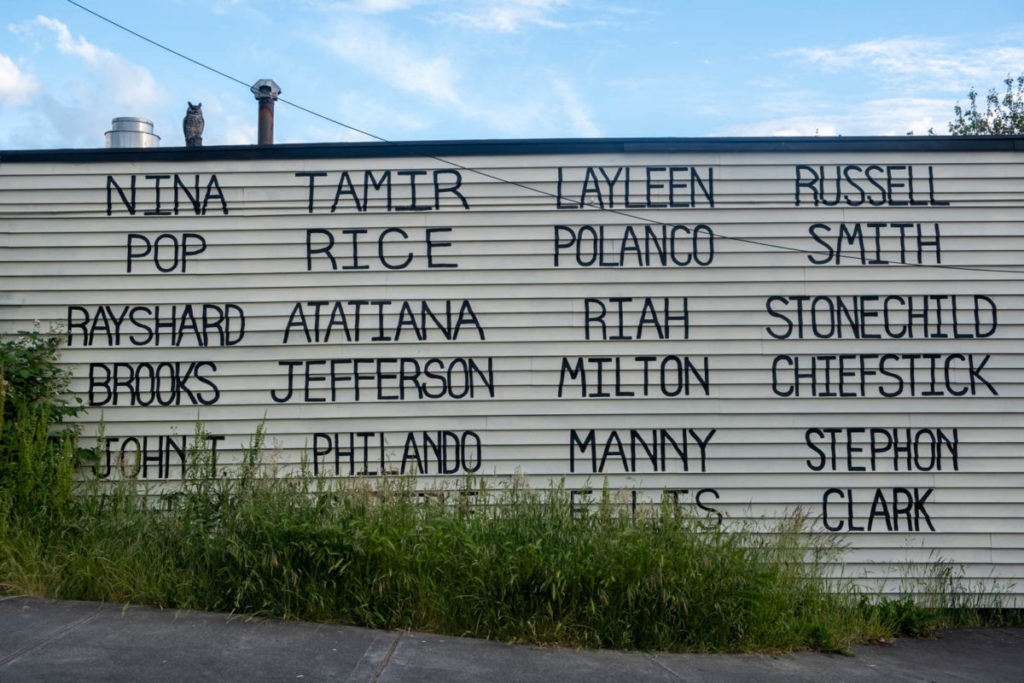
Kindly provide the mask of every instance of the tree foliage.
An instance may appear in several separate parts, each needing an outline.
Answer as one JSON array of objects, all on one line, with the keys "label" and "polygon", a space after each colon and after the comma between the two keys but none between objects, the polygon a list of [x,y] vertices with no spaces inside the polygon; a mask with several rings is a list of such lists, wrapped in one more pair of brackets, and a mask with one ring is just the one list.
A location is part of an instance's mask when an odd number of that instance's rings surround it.
[{"label": "tree foliage", "polygon": [[[34,331],[21,332],[14,338],[0,338],[0,547],[4,546],[13,521],[30,517],[55,520],[73,508],[72,489],[74,470],[80,460],[74,426],[63,422],[81,411],[81,400],[65,398],[69,375],[57,362],[61,341],[60,336]],[[0,573],[6,559],[0,552]]]},{"label": "tree foliage", "polygon": [[1001,96],[992,88],[984,99],[984,110],[979,110],[979,94],[973,87],[968,94],[970,105],[964,109],[958,102],[954,108],[955,119],[949,123],[949,132],[954,135],[1008,135],[1024,133],[1024,73],[1015,79],[1008,76],[1003,80],[1007,91]]},{"label": "tree foliage", "polygon": [[65,396],[70,374],[57,363],[61,342],[60,335],[43,333],[37,330],[22,331],[16,336],[0,339],[0,396],[2,396],[3,416],[0,426],[12,420],[22,407],[36,407],[44,405],[55,422],[61,422],[66,418],[76,416],[81,410],[81,399],[70,399]]}]

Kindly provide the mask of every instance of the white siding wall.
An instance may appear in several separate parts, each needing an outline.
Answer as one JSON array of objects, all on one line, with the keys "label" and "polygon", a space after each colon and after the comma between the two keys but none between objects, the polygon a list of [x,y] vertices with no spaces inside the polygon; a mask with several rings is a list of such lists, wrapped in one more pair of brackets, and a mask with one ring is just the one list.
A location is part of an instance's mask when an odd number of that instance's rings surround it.
[{"label": "white siding wall", "polygon": [[[417,201],[434,207],[431,172],[452,167],[425,157],[158,161],[140,152],[135,162],[0,162],[0,331],[73,323],[63,360],[74,369],[73,389],[89,401],[90,365],[95,380],[116,364],[212,362],[199,370],[220,392],[213,405],[196,405],[185,391],[178,406],[134,406],[122,387],[114,407],[94,380],[93,405],[81,421],[85,435],[94,435],[102,418],[115,458],[128,439],[148,437],[147,480],[174,480],[181,472],[176,455],[160,461],[160,437],[191,434],[197,416],[218,436],[221,462],[232,462],[264,414],[270,441],[267,457],[288,468],[334,437],[366,432],[371,470],[379,470],[381,433],[389,469],[401,469],[409,434],[473,431],[481,442],[480,475],[507,477],[521,471],[536,488],[564,479],[568,488],[608,485],[647,500],[675,488],[684,504],[700,503],[733,519],[777,517],[803,507],[823,533],[830,524],[848,547],[844,574],[885,580],[890,591],[949,562],[970,589],[1018,596],[1024,592],[1024,344],[1024,153],[1008,151],[866,151],[836,143],[837,151],[754,152],[650,151],[630,153],[462,155],[455,143],[446,158],[487,175],[461,170],[462,205],[455,193],[442,191],[436,211],[388,211],[381,192],[358,212],[347,194],[331,212],[340,173],[348,170],[360,193],[364,170],[393,171],[393,205],[409,204],[408,178],[397,171],[417,171]],[[563,250],[555,267],[556,226],[605,226],[607,260],[616,260],[625,225],[633,225],[642,241],[645,223],[710,227],[715,255],[708,265],[638,267],[635,253],[627,251],[625,267],[580,266],[572,249]],[[80,323],[106,305],[118,315],[132,306],[182,307],[233,304],[245,314],[245,334],[237,344],[200,346],[191,332],[178,344],[132,345],[142,329],[125,321],[119,346],[100,327],[89,346]],[[352,359],[493,360],[494,396],[477,380],[474,397],[418,398],[409,378],[406,400],[378,400],[376,377],[361,379],[359,401],[352,392]],[[848,324],[840,337],[775,339],[787,325],[767,310],[774,295],[773,309],[795,321],[795,296],[821,297],[818,306],[865,297],[868,311],[879,311],[888,295],[943,306],[941,323],[932,311],[927,329],[950,337],[926,338],[921,317],[913,324],[914,338],[895,338],[907,317],[895,306],[889,333],[876,315],[863,331],[880,338],[858,339]],[[334,327],[330,341],[307,343],[300,329],[285,330],[296,302],[324,301],[322,325],[339,300],[352,328],[355,300],[383,300],[384,333],[393,338],[402,303],[427,301],[435,312],[468,301],[484,332],[466,323],[453,341],[429,324],[424,342],[406,324],[399,340],[378,341],[378,307],[365,304],[359,342]],[[714,207],[698,189],[695,208],[624,207],[621,176],[613,211],[557,209],[558,169],[562,167],[564,203],[579,200],[586,168],[632,171],[631,201],[646,204],[646,167],[692,167],[705,182],[713,174]],[[916,206],[893,205],[856,171],[853,176],[881,205],[814,206],[809,187],[795,201],[797,166],[825,167],[830,200],[837,165],[878,166],[883,187],[886,166],[912,168]],[[645,296],[662,314],[665,296],[674,315],[685,305],[689,326],[674,320],[666,340],[647,324],[641,340],[586,339],[586,299],[600,299],[608,306],[609,335],[617,333],[614,297],[627,297],[625,335],[634,336]],[[177,173],[188,185],[216,176],[229,212],[214,198],[205,215],[195,216],[183,195],[179,215],[142,215],[156,206],[152,175]],[[129,235],[201,235],[207,248],[189,258],[186,272],[159,272],[152,258],[127,263]],[[808,364],[814,356],[845,356],[844,396],[816,396],[804,378],[798,396],[785,397],[794,377],[783,354]],[[871,429],[955,438],[933,465],[929,443],[894,465],[890,450],[869,462]],[[641,451],[631,472],[629,430],[663,430],[688,444],[687,468],[672,449],[659,471]],[[658,367],[672,355],[709,369],[707,391],[692,374],[688,393],[661,392]],[[862,264],[859,249],[844,241],[841,263],[819,264],[830,252],[808,232],[818,222],[821,240],[836,249],[839,226],[861,224],[870,261],[878,247],[885,264]],[[580,381],[560,371],[583,357],[590,393],[596,393],[598,358],[620,359],[620,396],[616,398],[614,360],[601,378],[610,397],[581,397]],[[287,361],[317,361],[307,403],[300,378],[289,401],[275,402],[287,388]],[[307,271],[306,230],[332,231],[339,271],[317,253]],[[598,473],[588,453],[570,463],[572,430],[583,440],[595,429],[596,456],[609,455]],[[137,211],[131,216],[115,191],[107,216],[107,175],[127,190],[135,174]],[[394,265],[413,255],[408,268],[385,269],[377,256],[377,237],[387,228],[403,228],[409,240],[389,232],[385,257]],[[838,430],[835,469],[806,444],[809,429],[812,440],[827,451],[829,429]],[[362,229],[361,270],[353,270],[347,229]],[[908,223],[902,256],[898,229],[886,226],[878,243],[867,223]],[[886,353],[889,374],[868,375],[861,395],[859,355],[873,371]],[[668,202],[666,172],[654,172],[652,202]],[[426,235],[434,227],[434,260],[457,268],[427,268]],[[295,173],[318,172],[312,214],[308,209],[308,180]],[[214,392],[194,376],[184,384],[206,401]],[[425,487],[436,483],[437,462],[421,453],[430,473],[419,477]],[[917,387],[898,385],[915,353]],[[333,358],[341,378],[333,401],[327,374]],[[612,429],[625,441],[625,462],[608,443]],[[173,186],[164,179],[161,209],[173,209]],[[939,247],[925,243],[918,257],[917,223]],[[384,395],[399,391],[396,377],[382,378]],[[845,181],[841,190],[856,204],[858,189]],[[894,168],[894,183],[908,183],[906,168]],[[908,200],[907,188],[896,185],[891,200]],[[333,454],[317,463],[333,477]],[[649,363],[649,394],[643,395],[644,362]],[[862,451],[846,455],[848,434]],[[398,373],[399,361],[383,364],[383,373]],[[313,246],[324,247],[324,233],[314,233]],[[704,463],[695,437],[707,441]],[[773,391],[772,366],[783,370]],[[363,471],[361,445],[353,469]]]}]

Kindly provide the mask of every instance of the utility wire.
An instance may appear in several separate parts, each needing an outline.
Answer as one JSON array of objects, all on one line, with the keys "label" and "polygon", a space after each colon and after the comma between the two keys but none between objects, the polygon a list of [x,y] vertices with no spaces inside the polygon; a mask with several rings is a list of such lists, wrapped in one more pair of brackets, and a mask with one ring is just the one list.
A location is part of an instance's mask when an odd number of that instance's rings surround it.
[{"label": "utility wire", "polygon": [[186,55],[156,41],[96,12],[89,8],[73,0],[66,0],[71,4],[96,17],[153,45],[171,53],[194,64],[235,82],[249,88],[251,84],[248,84],[243,81]]},{"label": "utility wire", "polygon": [[[73,0],[65,0],[70,4],[132,35],[193,64],[250,89],[251,84],[182,53],[125,26]],[[558,200],[558,195],[538,187],[498,176],[483,170],[473,168],[443,157],[420,153],[414,156],[431,159],[452,167],[504,184],[515,186],[539,195]],[[328,116],[279,96],[279,101],[306,113],[388,145],[398,146],[402,144],[385,138]],[[996,273],[1022,274],[1024,271],[1018,270],[937,264],[893,263],[889,265]],[[808,255],[815,253],[807,250],[753,239],[726,235],[713,230],[714,235],[728,240],[777,250]],[[580,205],[638,221],[644,224],[658,224],[662,222],[644,216],[584,200]],[[837,257],[863,261],[861,257],[837,253]]]}]

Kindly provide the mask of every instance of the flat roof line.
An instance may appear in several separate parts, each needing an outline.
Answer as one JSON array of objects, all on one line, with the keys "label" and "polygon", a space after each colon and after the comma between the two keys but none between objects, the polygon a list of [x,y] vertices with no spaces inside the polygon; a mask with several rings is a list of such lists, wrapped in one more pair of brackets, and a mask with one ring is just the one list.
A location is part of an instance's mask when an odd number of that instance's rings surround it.
[{"label": "flat roof line", "polygon": [[940,151],[947,152],[1024,151],[1024,136],[858,136],[816,137],[649,138],[577,138],[319,143],[225,146],[108,149],[104,148],[23,150],[0,151],[0,163],[31,163],[48,162],[71,163],[133,161],[186,161],[284,159],[314,159],[396,157],[446,157],[492,155],[617,153],[628,152],[664,153],[839,152],[901,152]]}]

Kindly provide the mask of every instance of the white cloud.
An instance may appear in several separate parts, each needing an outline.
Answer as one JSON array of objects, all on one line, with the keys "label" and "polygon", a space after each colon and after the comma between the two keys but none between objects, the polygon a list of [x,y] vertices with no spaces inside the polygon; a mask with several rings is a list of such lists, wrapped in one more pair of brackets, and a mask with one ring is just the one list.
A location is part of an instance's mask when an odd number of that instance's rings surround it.
[{"label": "white cloud", "polygon": [[835,49],[823,48],[801,48],[787,51],[782,55],[798,58],[831,72],[854,70],[867,70],[877,77],[888,81],[899,80],[912,90],[940,88],[946,91],[959,92],[972,85],[980,86],[997,80],[1007,73],[1017,73],[1024,62],[1024,48],[1012,46],[993,47],[978,49],[958,50],[946,40],[907,38],[867,41]]},{"label": "white cloud", "polygon": [[942,64],[936,64],[936,55],[941,53],[943,45],[942,41],[906,38],[870,41],[849,45],[838,49],[818,48],[799,48],[787,51],[783,55],[800,57],[831,70],[836,70],[853,68],[866,64],[881,68],[896,70],[902,72],[928,70],[947,65],[944,59]]},{"label": "white cloud", "polygon": [[0,106],[14,107],[29,104],[33,93],[38,90],[38,84],[35,79],[21,71],[17,64],[4,54],[0,54]]},{"label": "white cloud", "polygon": [[237,19],[252,20],[265,25],[272,24],[273,20],[264,13],[245,0],[209,0],[209,11],[216,15],[227,16],[231,16]]},{"label": "white cloud", "polygon": [[[571,135],[593,137],[601,134],[589,106],[569,81],[553,72],[539,78],[526,73],[512,81],[495,82],[488,73],[463,73],[456,58],[430,51],[427,46],[399,35],[380,22],[372,19],[348,16],[344,21],[335,22],[320,40],[336,57],[404,93],[424,97],[426,101],[417,106],[408,104],[383,106],[378,98],[371,99],[349,92],[343,98],[340,119],[367,130],[393,138],[428,129],[432,119],[459,117],[467,121],[481,122],[496,134],[514,136]],[[467,61],[466,68],[472,70],[473,64]],[[538,7],[550,3],[537,1]]]},{"label": "white cloud", "polygon": [[848,135],[902,135],[909,131],[919,134],[926,134],[931,127],[939,134],[946,134],[944,121],[951,104],[943,99],[909,98],[893,98],[868,101],[851,106],[828,106],[829,111],[844,110],[841,114],[827,113],[782,117],[746,124],[730,126],[715,132],[714,135],[737,136]]},{"label": "white cloud", "polygon": [[589,137],[601,136],[602,132],[594,120],[591,109],[572,83],[563,76],[553,72],[547,74],[547,78],[535,79],[512,100],[506,96],[489,98],[486,104],[467,107],[463,112],[465,116],[483,121],[494,134],[516,137],[556,137],[560,136]]},{"label": "white cloud", "polygon": [[252,123],[252,119],[233,114],[228,114],[223,117],[223,132],[213,136],[207,144],[218,145],[254,145],[257,141],[257,127]]},{"label": "white cloud", "polygon": [[297,0],[301,7],[317,12],[329,13],[347,16],[352,12],[363,14],[379,14],[408,9],[424,3],[427,0],[351,0],[347,1],[333,0]]},{"label": "white cloud", "polygon": [[404,9],[420,4],[421,0],[360,0],[352,4],[354,10],[366,13],[380,13]]},{"label": "white cloud", "polygon": [[[426,129],[427,124],[421,117],[388,107],[375,100],[356,92],[350,92],[345,93],[340,99],[338,111],[342,120],[354,126],[373,132],[380,132],[373,130],[381,126],[380,130],[413,131]],[[366,140],[366,136],[353,131],[349,131],[357,137],[351,139]],[[338,127],[338,132],[344,129]],[[394,136],[392,132],[387,136]],[[334,136],[340,134],[336,131]]]},{"label": "white cloud", "polygon": [[81,95],[97,102],[110,102],[129,111],[144,112],[162,102],[163,96],[150,72],[143,67],[131,63],[114,53],[90,43],[81,36],[75,41],[66,25],[61,22],[41,15],[36,17],[35,23],[48,29],[56,35],[58,49],[63,53],[79,58],[93,69],[99,79],[99,83],[87,84],[86,88],[96,88],[97,92],[90,98],[83,88],[78,88]]},{"label": "white cloud", "polygon": [[51,30],[56,34],[58,50],[68,54],[74,54],[93,64],[98,62],[102,52],[99,48],[87,42],[81,35],[77,43],[73,39],[66,25],[59,21],[38,14],[34,22]]},{"label": "white cloud", "polygon": [[586,137],[597,137],[601,135],[600,128],[594,123],[590,110],[580,98],[577,92],[567,81],[557,78],[553,78],[553,85],[561,100],[563,108],[569,120],[572,135]]},{"label": "white cloud", "polygon": [[[257,131],[255,107],[247,108],[254,114],[248,117],[233,112],[246,111],[249,101],[244,101],[227,93],[216,95],[204,91],[201,98],[206,123],[203,136],[203,145],[256,145]],[[164,146],[175,146],[184,144],[181,122],[177,119],[173,128],[167,128],[167,137],[161,141]]]},{"label": "white cloud", "polygon": [[552,136],[558,134],[557,123],[551,116],[552,107],[537,97],[523,95],[513,102],[490,102],[487,108],[480,108],[474,111],[470,115],[485,122],[490,131],[488,135],[519,137],[527,136],[531,137]]},{"label": "white cloud", "polygon": [[[12,70],[11,65],[0,59],[0,102],[9,103],[12,95],[4,89],[13,85],[13,101],[20,102],[31,94],[31,108],[19,108],[20,116],[6,125],[4,136],[14,144],[27,147],[98,147],[104,144],[103,132],[110,128],[111,119],[117,116],[140,116],[153,120],[159,118],[163,94],[149,71],[104,48],[94,45],[81,36],[75,37],[63,22],[41,15],[29,21],[7,27],[16,35],[33,41],[33,51],[26,64],[47,64],[45,72],[37,67],[33,71],[44,76],[37,85],[34,80],[18,80],[23,69]],[[168,133],[158,128],[157,134],[163,136]]]},{"label": "white cloud", "polygon": [[450,16],[453,20],[466,22],[479,28],[509,33],[515,32],[525,25],[536,25],[548,28],[569,28],[569,24],[557,21],[551,18],[556,10],[569,4],[569,0],[497,0],[487,3],[474,3],[474,11],[469,13],[456,12]]},{"label": "white cloud", "polygon": [[282,141],[287,143],[324,142],[372,142],[374,139],[342,127],[336,126],[311,124],[304,127],[300,134],[294,135]]},{"label": "white cloud", "polygon": [[447,58],[419,52],[405,40],[393,38],[382,26],[349,18],[334,25],[334,29],[324,43],[336,56],[365,70],[393,87],[409,92],[426,95],[434,101],[463,107],[462,101],[455,91],[455,84],[461,74]]},{"label": "white cloud", "polygon": [[210,5],[211,11],[215,14],[227,14],[241,5],[242,0],[214,0]]}]

